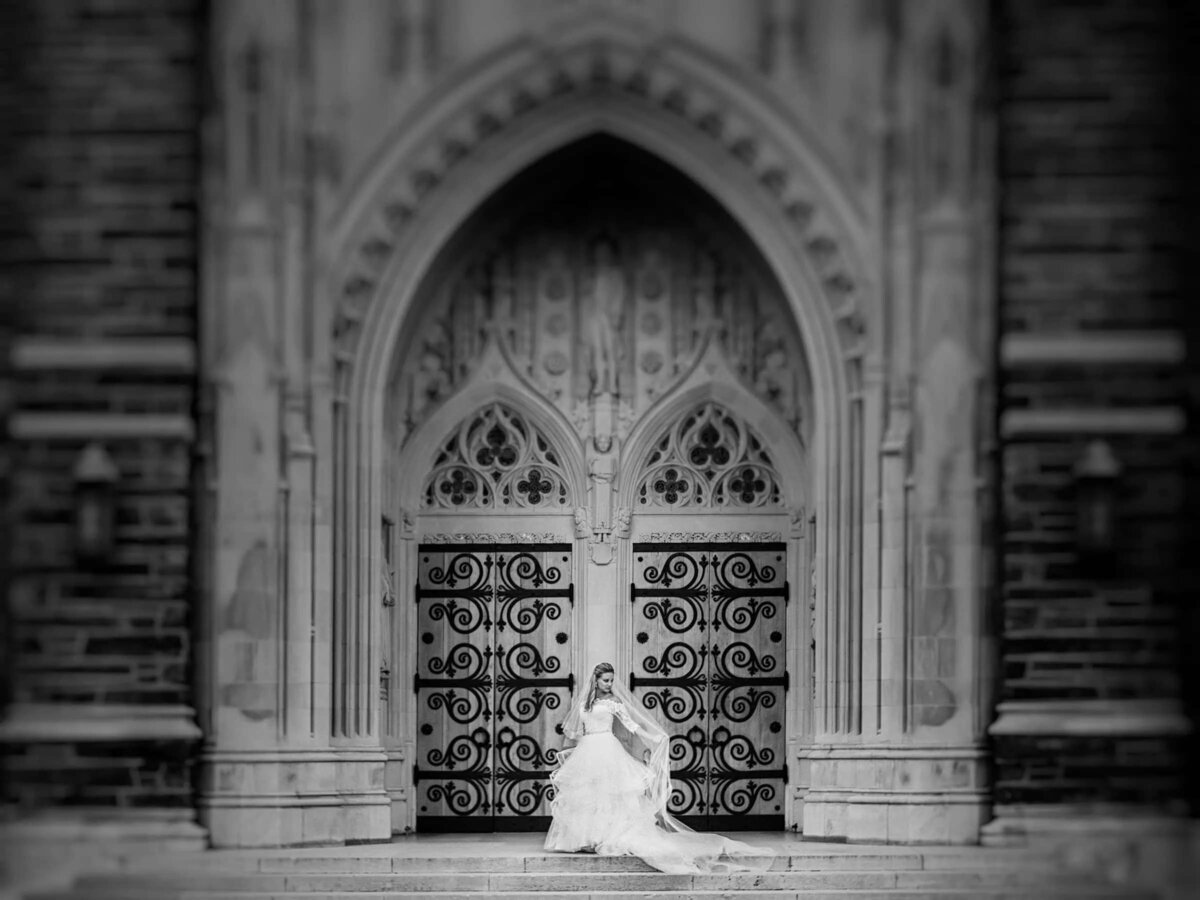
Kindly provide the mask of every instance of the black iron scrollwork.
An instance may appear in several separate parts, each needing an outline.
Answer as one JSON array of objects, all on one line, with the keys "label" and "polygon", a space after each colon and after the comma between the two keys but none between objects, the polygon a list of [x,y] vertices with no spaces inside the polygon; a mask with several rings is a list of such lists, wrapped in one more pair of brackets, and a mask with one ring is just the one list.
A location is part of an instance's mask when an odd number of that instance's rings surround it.
[{"label": "black iron scrollwork", "polygon": [[536,646],[526,642],[521,642],[506,650],[501,647],[497,648],[497,660],[500,670],[498,679],[502,684],[507,681],[533,678],[536,679],[559,671],[563,662],[556,656],[544,656]]},{"label": "black iron scrollwork", "polygon": [[714,680],[733,678],[732,672],[738,671],[752,677],[770,672],[776,667],[776,657],[767,654],[759,655],[751,645],[743,641],[737,641],[721,649],[713,647],[713,662],[717,672]]},{"label": "black iron scrollwork", "polygon": [[740,815],[749,813],[757,804],[773,799],[776,794],[776,785],[764,779],[774,776],[764,772],[764,777],[734,786],[736,782],[729,780],[724,780],[718,776],[713,777],[710,789],[710,810],[718,810],[725,814]]},{"label": "black iron scrollwork", "polygon": [[[458,644],[453,647],[445,657],[432,657],[429,661],[428,666],[431,673],[451,679],[461,678],[467,681],[491,682],[487,673],[493,652],[490,647],[482,649],[470,644]],[[466,672],[460,674],[462,669]]]},{"label": "black iron scrollwork", "polygon": [[649,691],[642,695],[642,701],[646,707],[652,710],[661,709],[665,718],[672,723],[683,723],[697,715],[704,716],[704,685],[677,684],[657,691]]},{"label": "black iron scrollwork", "polygon": [[770,584],[776,580],[775,568],[767,564],[759,565],[745,552],[736,552],[723,557],[720,562],[714,564],[714,573],[715,579],[714,592],[725,590],[743,588],[753,588],[761,584]]},{"label": "black iron scrollwork", "polygon": [[550,795],[552,790],[549,780],[531,780],[523,778],[509,778],[502,775],[497,777],[496,802],[496,815],[530,816],[537,812]]},{"label": "black iron scrollwork", "polygon": [[451,770],[459,769],[481,772],[486,770],[491,741],[489,732],[485,729],[477,729],[469,735],[457,735],[445,748],[433,747],[426,755],[426,760],[430,767]]},{"label": "black iron scrollwork", "polygon": [[[537,740],[532,736],[519,734],[510,726],[504,726],[497,731],[496,740],[499,770],[510,773],[521,773],[535,777],[543,777],[548,775],[548,768],[554,764],[556,751],[552,748],[543,749]],[[537,771],[523,771],[531,768]]]},{"label": "black iron scrollwork", "polygon": [[510,718],[519,723],[527,724],[535,721],[544,711],[558,709],[561,704],[560,694],[535,689],[530,692],[523,692],[522,686],[509,686],[503,685],[500,687],[497,714],[499,720]]},{"label": "black iron scrollwork", "polygon": [[471,724],[481,718],[485,720],[489,719],[492,713],[488,701],[491,684],[489,678],[487,683],[476,687],[470,687],[459,690],[454,688],[444,691],[437,691],[429,693],[426,698],[426,704],[429,710],[444,710],[453,722],[463,725]]},{"label": "black iron scrollwork", "polygon": [[416,767],[413,778],[419,790],[423,784],[423,799],[428,802],[443,803],[456,815],[471,815],[489,810],[491,806],[489,784],[492,778],[491,768],[487,765],[492,745],[490,730],[476,727],[471,733],[456,736],[445,748],[434,747],[426,755],[426,761],[431,768]]},{"label": "black iron scrollwork", "polygon": [[548,602],[539,597],[526,604],[527,597],[521,596],[503,604],[502,613],[498,622],[498,630],[502,631],[509,628],[520,634],[531,634],[538,630],[545,622],[557,620],[562,616],[562,607],[560,603],[552,600]]},{"label": "black iron scrollwork", "polygon": [[549,769],[554,763],[556,756],[555,749],[544,750],[534,737],[527,735],[518,735],[510,726],[498,729],[496,742],[497,758],[497,791],[496,810],[497,814],[529,815],[535,812],[546,798],[550,788],[548,779]]},{"label": "black iron scrollwork", "polygon": [[671,677],[679,681],[695,679],[703,679],[704,659],[708,652],[703,644],[697,648],[681,642],[674,642],[667,646],[660,656],[648,656],[643,662],[643,670],[650,674]]},{"label": "black iron scrollwork", "polygon": [[777,606],[773,600],[754,597],[727,596],[717,598],[714,607],[712,628],[717,631],[722,628],[735,633],[747,633],[759,622],[772,620],[777,614]]},{"label": "black iron scrollwork", "polygon": [[697,557],[685,552],[677,552],[669,555],[660,567],[647,567],[642,574],[643,583],[647,586],[669,588],[676,591],[697,590],[703,593],[705,573],[708,563],[707,557],[701,555]]},{"label": "black iron scrollwork", "polygon": [[[672,544],[668,547],[635,544],[635,582],[631,590],[635,620],[635,670],[629,682],[646,706],[659,711],[673,732],[670,750],[674,784],[669,809],[701,827],[778,827],[786,773],[782,764],[782,697],[787,684],[781,619],[788,586],[782,580],[783,545]],[[705,634],[719,639],[710,644],[700,640]]]},{"label": "black iron scrollwork", "polygon": [[758,750],[748,736],[732,733],[726,726],[719,726],[713,729],[710,746],[714,760],[721,769],[732,772],[741,772],[751,768],[770,767],[775,761],[775,751],[767,746]]},{"label": "black iron scrollwork", "polygon": [[698,599],[686,597],[671,598],[663,597],[656,600],[648,600],[642,610],[643,617],[648,620],[660,619],[667,631],[677,634],[689,633],[692,629],[704,630],[704,620],[701,603]]},{"label": "black iron scrollwork", "polygon": [[457,553],[444,567],[432,567],[427,574],[429,586],[436,587],[454,588],[458,594],[468,594],[475,591],[490,595],[491,570],[493,562],[490,554],[482,556],[470,553]]},{"label": "black iron scrollwork", "polygon": [[447,807],[456,815],[469,816],[481,812],[487,813],[491,807],[489,785],[491,775],[489,771],[483,771],[459,780],[430,784],[425,792],[425,796],[429,801],[446,803]]},{"label": "black iron scrollwork", "polygon": [[543,566],[540,560],[529,552],[517,552],[506,560],[502,557],[497,561],[501,568],[501,578],[496,590],[503,596],[514,592],[520,593],[529,591],[527,585],[531,585],[535,589],[548,585],[556,585],[562,577],[561,569],[554,566]]},{"label": "black iron scrollwork", "polygon": [[[569,547],[561,545],[495,546],[428,547],[417,591],[421,640],[430,650],[449,644],[443,655],[424,655],[415,682],[423,721],[417,750],[426,768],[415,770],[427,827],[490,830],[506,820],[528,828],[524,821],[543,813],[551,791],[547,775],[556,758],[556,749],[540,746],[541,734],[553,736],[553,729],[539,725],[562,705],[573,689],[573,680],[561,673],[570,642],[567,611],[572,589],[563,576],[564,567],[549,564],[550,556],[569,564]],[[511,646],[497,642],[505,632],[518,639]],[[441,557],[451,561],[439,567]]]},{"label": "black iron scrollwork", "polygon": [[711,714],[714,718],[720,716],[734,723],[742,723],[750,721],[760,709],[766,710],[775,707],[777,698],[775,691],[760,689],[750,685],[744,694],[739,692],[740,685],[720,686],[715,693]]},{"label": "black iron scrollwork", "polygon": [[490,630],[493,623],[488,611],[490,598],[471,596],[458,596],[453,598],[428,604],[429,617],[434,621],[445,621],[457,634],[468,635],[481,629],[485,631]]}]

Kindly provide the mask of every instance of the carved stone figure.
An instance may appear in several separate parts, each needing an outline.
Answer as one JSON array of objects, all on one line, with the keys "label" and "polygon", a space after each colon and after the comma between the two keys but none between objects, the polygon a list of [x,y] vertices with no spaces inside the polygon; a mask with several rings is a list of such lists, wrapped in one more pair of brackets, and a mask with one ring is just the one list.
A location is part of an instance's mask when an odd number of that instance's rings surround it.
[{"label": "carved stone figure", "polygon": [[588,519],[588,511],[586,507],[575,507],[574,513],[575,533],[576,539],[585,539],[591,536],[591,528]]},{"label": "carved stone figure", "polygon": [[608,240],[599,240],[592,247],[593,271],[591,289],[586,297],[585,324],[588,347],[592,395],[618,392],[619,336],[623,320],[627,289],[624,274],[617,261],[615,248]]},{"label": "carved stone figure", "polygon": [[615,537],[624,539],[630,537],[632,512],[629,507],[620,507],[615,514],[613,525],[613,533]]},{"label": "carved stone figure", "polygon": [[607,530],[611,522],[611,506],[613,483],[616,477],[617,462],[614,454],[610,453],[592,458],[589,467],[589,475],[592,482],[593,506],[593,520],[596,528]]}]

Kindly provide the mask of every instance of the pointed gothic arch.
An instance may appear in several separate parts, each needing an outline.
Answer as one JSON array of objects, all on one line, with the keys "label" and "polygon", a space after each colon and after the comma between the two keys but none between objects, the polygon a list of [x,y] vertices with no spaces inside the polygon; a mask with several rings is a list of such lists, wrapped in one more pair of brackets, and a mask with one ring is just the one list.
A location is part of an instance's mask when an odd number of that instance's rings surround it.
[{"label": "pointed gothic arch", "polygon": [[581,456],[579,436],[558,409],[543,399],[514,368],[500,344],[490,339],[478,367],[470,380],[441,406],[409,436],[395,459],[398,475],[393,502],[401,509],[414,513],[422,508],[421,500],[426,478],[447,438],[489,406],[500,404],[510,409],[527,422],[531,434],[539,435],[549,444],[559,463],[566,493],[574,502],[586,492],[587,475],[580,463]]},{"label": "pointed gothic arch", "polygon": [[811,501],[811,462],[797,434],[761,399],[742,385],[714,345],[710,344],[705,353],[698,357],[691,373],[669,394],[661,398],[630,434],[622,453],[622,470],[637,474],[623,480],[618,495],[617,504],[631,509],[637,505],[636,497],[647,460],[656,444],[685,416],[706,404],[715,404],[724,409],[734,411],[741,425],[767,449],[776,470],[803,474],[780,485],[780,508],[794,512],[806,508]]},{"label": "pointed gothic arch", "polygon": [[607,134],[645,150],[683,174],[724,208],[761,252],[799,328],[813,386],[812,441],[807,453],[799,454],[813,490],[805,505],[816,521],[814,594],[837,624],[816,653],[820,677],[846,685],[833,699],[818,698],[814,715],[818,734],[852,730],[859,689],[853,670],[866,560],[856,523],[862,523],[864,445],[879,437],[863,426],[863,404],[874,384],[863,390],[862,369],[879,338],[863,300],[873,297],[861,229],[851,203],[819,164],[807,138],[766,97],[682,44],[654,60],[640,55],[632,39],[608,35],[551,57],[520,45],[493,58],[447,94],[451,99],[415,122],[345,204],[327,251],[331,330],[326,333],[334,362],[334,443],[338,453],[334,475],[336,558],[346,561],[334,585],[334,620],[361,638],[343,651],[362,657],[334,668],[334,732],[345,739],[370,739],[377,731],[375,686],[367,674],[378,667],[382,624],[369,599],[379,594],[383,468],[388,464],[384,415],[388,374],[413,302],[444,247],[482,204],[518,173],[557,150],[590,135]]}]

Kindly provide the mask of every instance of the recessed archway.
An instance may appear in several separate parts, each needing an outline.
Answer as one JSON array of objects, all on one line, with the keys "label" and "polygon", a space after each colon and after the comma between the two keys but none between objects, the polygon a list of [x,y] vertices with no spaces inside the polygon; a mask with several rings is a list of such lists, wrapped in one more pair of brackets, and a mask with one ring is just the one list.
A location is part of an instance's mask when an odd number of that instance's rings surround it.
[{"label": "recessed archway", "polygon": [[[387,408],[394,361],[422,288],[436,279],[447,250],[471,234],[474,215],[521,173],[563,149],[599,135],[625,143],[678,174],[735,226],[773,281],[797,332],[811,389],[805,465],[812,487],[805,509],[791,509],[782,530],[804,537],[813,575],[795,573],[794,583],[812,581],[813,626],[824,630],[814,650],[813,676],[829,689],[817,692],[805,715],[812,733],[835,733],[852,728],[862,688],[854,666],[862,625],[862,513],[863,395],[853,393],[871,332],[858,306],[869,284],[854,231],[839,230],[847,205],[812,206],[812,197],[837,191],[830,183],[813,190],[764,159],[779,159],[773,149],[764,158],[754,146],[753,127],[739,114],[736,139],[708,114],[681,114],[691,102],[674,91],[643,84],[635,70],[626,83],[603,73],[606,47],[596,44],[586,54],[585,63],[602,62],[590,75],[568,76],[532,99],[518,84],[518,115],[498,121],[493,116],[470,145],[455,142],[450,164],[433,173],[419,165],[424,149],[412,158],[417,173],[401,199],[382,195],[375,204],[351,201],[362,227],[338,226],[339,241],[357,232],[362,241],[333,264],[341,298],[334,323],[335,390],[346,402],[335,408],[335,556],[345,562],[334,585],[334,630],[355,640],[335,639],[335,651],[355,658],[333,661],[334,731],[349,740],[371,739],[380,732],[377,700],[370,679],[359,677],[381,665],[385,632],[380,613],[365,599],[379,595],[384,568],[382,535],[391,444]],[[761,131],[762,147],[778,147],[779,121]],[[415,536],[402,511],[396,534]],[[613,631],[612,621],[585,622],[585,628]],[[430,137],[445,133],[446,121],[432,122]],[[490,97],[497,88],[480,80],[478,89]],[[799,153],[788,165],[809,157]]]},{"label": "recessed archway", "polygon": [[[446,567],[499,572],[520,545],[533,550],[528,562],[571,573],[571,609],[545,622],[557,641],[535,628],[522,652],[539,677],[528,680],[543,698],[565,690],[545,667],[578,671],[603,656],[628,669],[634,657],[626,581],[635,568],[628,536],[687,520],[693,537],[707,529],[695,553],[741,560],[750,545],[727,546],[730,534],[774,534],[771,559],[785,558],[791,518],[807,505],[811,489],[806,447],[813,440],[812,382],[796,320],[770,267],[744,231],[714,199],[658,157],[610,135],[591,135],[538,160],[487,198],[442,247],[411,303],[389,376],[385,408],[385,519],[409,523],[412,540],[387,549],[386,556],[402,572],[383,638],[402,672],[416,660],[419,686],[414,705],[399,696],[383,713],[397,739],[415,730],[417,828],[508,828],[544,813],[535,769],[503,780],[520,762],[502,756],[514,737],[497,725],[486,732],[453,717],[439,673],[454,658],[470,662],[471,676],[456,673],[455,691],[469,693],[480,711],[506,708],[499,684],[512,648],[490,631],[522,587],[507,582],[460,634],[427,614],[428,597],[444,602]],[[694,422],[673,452],[705,456],[706,465],[680,460],[694,489],[664,505],[656,493],[632,500],[628,486],[650,477],[647,444],[673,418]],[[762,644],[754,664],[812,670],[806,616],[791,616],[774,596],[746,599],[753,610],[774,609],[773,618],[747,636]],[[749,704],[721,694],[721,704],[754,708],[766,688],[775,719],[755,731],[770,738],[757,752],[783,766],[786,712],[778,676],[740,679]],[[600,244],[610,256],[606,272],[620,296],[602,323],[611,333],[611,359],[601,362],[595,333],[600,269],[593,253]],[[727,811],[721,821],[782,828],[785,787],[780,775],[753,816]],[[534,759],[547,751],[546,710],[519,735]],[[439,769],[451,745],[470,748],[471,771]],[[734,623],[757,619],[757,612],[733,614],[725,601],[720,612]],[[774,572],[781,591],[790,567],[775,565],[761,571]],[[797,661],[784,655],[783,628],[787,627]],[[809,554],[793,540],[789,555],[807,563]],[[681,748],[693,723],[680,721]],[[553,485],[547,492],[526,490],[530,484]],[[478,589],[459,604],[478,604]],[[659,665],[642,653],[641,668]]]}]

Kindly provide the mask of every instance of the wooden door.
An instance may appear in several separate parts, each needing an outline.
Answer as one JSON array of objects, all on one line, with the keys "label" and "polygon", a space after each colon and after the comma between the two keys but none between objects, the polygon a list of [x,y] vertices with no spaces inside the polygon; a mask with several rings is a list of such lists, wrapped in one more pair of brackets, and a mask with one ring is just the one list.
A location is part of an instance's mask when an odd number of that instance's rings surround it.
[{"label": "wooden door", "polygon": [[692,827],[722,830],[781,830],[787,772],[785,763],[784,694],[788,686],[785,649],[786,564],[784,543],[634,543],[632,591],[634,648],[631,689],[669,725],[674,787],[670,811]]},{"label": "wooden door", "polygon": [[420,545],[416,601],[418,605],[417,760],[414,769],[418,831],[542,830],[549,825],[547,776],[554,762],[555,725],[569,704],[574,682],[569,672],[572,635],[573,594],[570,544],[458,545]]}]

